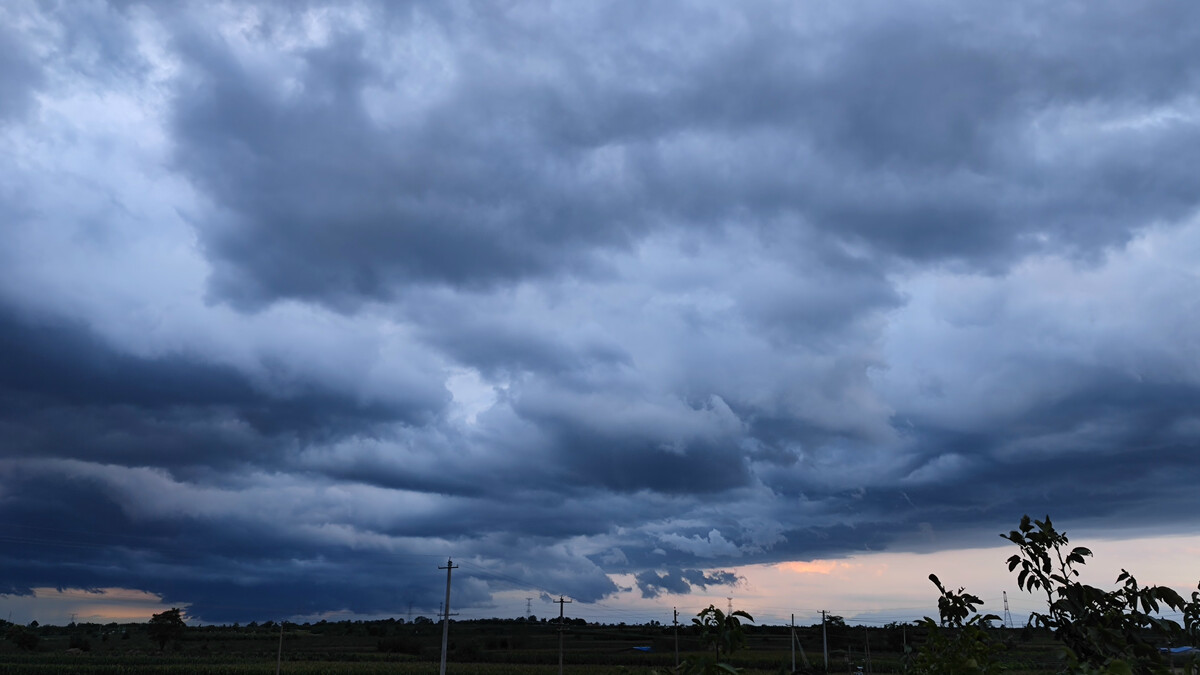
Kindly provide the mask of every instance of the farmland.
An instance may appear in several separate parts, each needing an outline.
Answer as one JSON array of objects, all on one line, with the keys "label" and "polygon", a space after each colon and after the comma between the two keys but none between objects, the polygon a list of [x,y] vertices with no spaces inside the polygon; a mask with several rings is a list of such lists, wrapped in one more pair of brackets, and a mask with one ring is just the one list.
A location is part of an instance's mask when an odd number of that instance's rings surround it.
[{"label": "farmland", "polygon": [[[39,642],[35,650],[21,650],[11,639],[0,642],[0,671],[7,673],[203,673],[230,675],[274,672],[280,643],[280,625],[269,622],[261,625],[188,627],[181,638],[161,650],[151,640],[145,624],[88,624],[34,627]],[[435,622],[384,621],[283,624],[282,673],[437,673],[442,627]],[[495,675],[558,673],[558,626],[554,622],[497,619],[455,622],[451,624],[447,673]],[[571,621],[563,635],[565,672],[578,674],[666,672],[675,662],[673,627],[658,625],[601,625]],[[830,632],[830,672],[849,672],[859,665],[876,673],[902,672],[904,644],[919,644],[924,638],[923,630],[912,625],[891,625],[887,627],[838,627]],[[749,675],[788,672],[791,664],[790,631],[786,626],[746,626],[746,645],[730,661]],[[1000,657],[1009,673],[1052,673],[1057,662],[1056,644],[1048,635],[1029,630],[993,629],[996,639],[1005,646]],[[822,672],[821,627],[797,627],[798,640],[815,671]],[[679,632],[680,659],[699,654],[699,635],[682,626]],[[803,656],[797,651],[797,663],[802,669]]]}]

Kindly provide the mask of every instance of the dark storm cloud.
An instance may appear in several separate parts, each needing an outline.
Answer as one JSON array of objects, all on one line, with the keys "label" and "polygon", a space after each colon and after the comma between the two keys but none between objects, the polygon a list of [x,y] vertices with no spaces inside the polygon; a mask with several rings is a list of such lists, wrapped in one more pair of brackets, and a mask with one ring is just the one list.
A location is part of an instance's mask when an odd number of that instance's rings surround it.
[{"label": "dark storm cloud", "polygon": [[236,369],[182,353],[142,358],[114,349],[93,332],[75,322],[53,318],[24,316],[0,305],[0,347],[7,356],[0,365],[0,415],[9,430],[9,439],[0,453],[7,457],[68,456],[107,462],[159,465],[211,464],[223,458],[254,463],[259,452],[276,457],[263,461],[278,462],[277,447],[298,438],[331,440],[348,433],[359,434],[382,422],[428,419],[443,401],[423,401],[413,408],[358,403],[318,382],[302,383],[287,392],[266,391]]},{"label": "dark storm cloud", "polygon": [[581,437],[561,439],[570,456],[564,460],[576,481],[602,485],[617,491],[651,490],[670,493],[718,492],[745,484],[749,478],[744,463],[734,447],[697,444],[684,448],[663,448],[652,441],[643,440],[631,445],[623,443],[607,443],[602,439],[588,442]]},{"label": "dark storm cloud", "polygon": [[[172,603],[194,603],[188,612],[207,621],[235,621],[250,616],[292,616],[346,609],[365,614],[393,612],[410,604],[428,613],[439,602],[437,556],[342,550],[314,555],[310,543],[259,523],[182,519],[147,520],[130,516],[103,486],[83,476],[63,482],[47,475],[6,475],[6,482],[32,497],[6,511],[6,522],[0,529],[0,537],[8,544],[0,559],[6,585],[2,592],[21,593],[46,583],[46,569],[70,569],[70,584],[89,589],[128,585],[131,575]],[[473,605],[487,599],[464,585],[454,600]],[[410,568],[399,583],[379,584],[380,578],[392,575],[398,563]],[[247,585],[256,589],[250,598],[244,593]]]},{"label": "dark storm cloud", "polygon": [[[234,60],[222,46],[196,34],[180,39],[189,69],[177,93],[176,117],[180,165],[228,211],[226,222],[200,225],[216,266],[215,290],[221,295],[256,303],[282,295],[351,302],[388,295],[396,283],[431,280],[470,285],[518,278],[575,262],[572,243],[622,242],[621,227],[593,227],[599,221],[617,224],[608,212],[608,196],[588,192],[571,174],[576,168],[548,163],[530,153],[523,129],[508,129],[508,116],[489,113],[487,100],[450,102],[446,109],[415,121],[396,120],[399,130],[382,129],[363,107],[363,88],[400,83],[382,81],[363,50],[361,36],[350,34],[300,54],[296,101],[272,91],[272,86]],[[456,84],[455,98],[492,85],[483,81]]]},{"label": "dark storm cloud", "polygon": [[446,556],[462,563],[454,606],[487,607],[498,590],[529,589],[591,603],[622,591],[610,574],[630,574],[644,598],[737,584],[732,566],[900,548],[926,550],[990,542],[1024,511],[1087,524],[1190,526],[1200,434],[1195,315],[1200,136],[1196,106],[1198,10],[1186,4],[1060,6],[769,4],[646,9],[643,5],[467,7],[261,3],[234,6],[129,4],[15,10],[0,35],[0,144],[17,161],[0,168],[0,203],[10,218],[0,275],[0,535],[22,549],[0,552],[1,588],[139,586],[210,621],[435,607]]},{"label": "dark storm cloud", "polygon": [[79,406],[106,404],[153,408],[188,405],[247,402],[254,396],[249,384],[230,369],[211,367],[183,357],[172,357],[159,360],[141,359],[111,349],[85,327],[69,321],[19,316],[8,308],[0,308],[0,348],[10,357],[0,364],[0,382],[9,391]]},{"label": "dark storm cloud", "polygon": [[[1009,513],[1053,510],[1082,523],[1120,522],[1145,508],[1150,500],[1165,504],[1191,500],[1191,491],[1186,484],[1195,478],[1194,459],[1200,443],[1194,428],[1196,406],[1200,404],[1200,386],[1142,382],[1114,373],[1103,373],[1087,388],[1022,415],[1016,431],[1005,425],[968,435],[948,433],[931,425],[922,432],[921,444],[932,452],[915,462],[902,487],[911,501],[928,506],[951,502],[976,505],[974,509],[960,514],[963,526],[983,517],[1001,520]],[[1186,526],[1191,520],[1185,511],[1162,508],[1156,520]],[[1038,477],[1035,489],[1013,489],[1032,476]],[[939,480],[941,471],[955,480]]]},{"label": "dark storm cloud", "polygon": [[[1177,58],[1192,41],[1186,7],[1136,13],[1146,32],[1121,31],[1102,44],[1084,45],[1088,33],[1104,34],[1126,14],[1116,6],[1078,16],[1070,9],[1051,10],[1032,31],[1016,7],[957,13],[884,11],[849,20],[813,7],[815,25],[781,30],[781,8],[747,10],[740,30],[718,37],[698,30],[692,48],[665,54],[651,47],[653,35],[676,35],[667,25],[707,26],[710,13],[651,17],[634,32],[597,32],[588,40],[567,41],[578,17],[567,17],[566,35],[549,34],[513,53],[505,45],[533,27],[503,17],[429,16],[419,9],[378,17],[401,42],[436,43],[425,57],[445,64],[434,72],[382,67],[362,28],[337,26],[328,43],[254,69],[219,41],[198,31],[179,37],[187,72],[176,92],[177,162],[224,209],[198,227],[216,266],[215,292],[240,302],[261,303],[280,296],[312,298],[337,304],[392,295],[401,284],[424,281],[474,287],[553,273],[593,270],[595,249],[625,248],[665,222],[706,229],[734,219],[752,227],[776,220],[813,224],[833,237],[906,259],[974,261],[1001,270],[1019,255],[1052,247],[1091,257],[1156,219],[1179,217],[1194,208],[1197,182],[1187,160],[1199,149],[1195,125],[1097,130],[1075,140],[1072,132],[1094,115],[1139,118],[1196,86],[1198,69]],[[414,88],[436,92],[408,107],[370,112],[372,96],[396,95]],[[268,34],[286,20],[269,12],[259,30]],[[1146,72],[1144,84],[1127,73]]]}]

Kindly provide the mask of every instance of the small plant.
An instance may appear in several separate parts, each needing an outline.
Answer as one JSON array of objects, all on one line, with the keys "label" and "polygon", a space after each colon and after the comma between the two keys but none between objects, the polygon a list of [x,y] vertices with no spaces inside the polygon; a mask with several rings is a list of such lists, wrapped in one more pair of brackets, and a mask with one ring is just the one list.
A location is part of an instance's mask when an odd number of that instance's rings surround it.
[{"label": "small plant", "polygon": [[741,620],[755,621],[746,611],[737,610],[727,614],[711,605],[698,613],[691,623],[699,628],[701,635],[701,642],[706,648],[711,647],[714,651],[714,658],[683,662],[676,668],[670,671],[682,675],[703,675],[738,674],[741,670],[721,660],[729,656],[744,644],[745,636]]},{"label": "small plant", "polygon": [[721,660],[722,654],[728,656],[741,647],[744,642],[745,638],[740,619],[743,618],[753,623],[753,618],[747,613],[741,610],[735,611],[727,615],[713,605],[699,612],[696,618],[692,618],[692,623],[700,628],[702,645],[714,647],[717,661]]},{"label": "small plant", "polygon": [[924,675],[989,675],[1000,671],[995,656],[1001,646],[994,642],[986,630],[992,620],[1000,620],[996,614],[979,615],[976,610],[984,601],[960,587],[956,592],[946,589],[935,574],[930,574],[929,579],[939,590],[939,622],[926,616],[919,624],[927,628],[929,637],[912,660],[912,672]]}]

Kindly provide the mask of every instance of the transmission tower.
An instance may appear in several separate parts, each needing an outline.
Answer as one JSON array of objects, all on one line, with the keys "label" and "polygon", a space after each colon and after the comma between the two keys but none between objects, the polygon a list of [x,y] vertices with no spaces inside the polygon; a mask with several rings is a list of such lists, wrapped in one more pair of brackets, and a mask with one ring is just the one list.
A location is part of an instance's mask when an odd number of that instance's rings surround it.
[{"label": "transmission tower", "polygon": [[1004,623],[1007,628],[1012,628],[1012,618],[1010,613],[1008,600],[1006,591],[1002,591],[1003,596],[1004,616]]},{"label": "transmission tower", "polygon": [[733,612],[732,602],[733,598],[731,597],[727,597],[728,604],[727,605],[727,614],[731,615]]},{"label": "transmission tower", "polygon": [[527,597],[526,600],[527,601],[526,618],[532,615],[531,605],[532,597]]}]

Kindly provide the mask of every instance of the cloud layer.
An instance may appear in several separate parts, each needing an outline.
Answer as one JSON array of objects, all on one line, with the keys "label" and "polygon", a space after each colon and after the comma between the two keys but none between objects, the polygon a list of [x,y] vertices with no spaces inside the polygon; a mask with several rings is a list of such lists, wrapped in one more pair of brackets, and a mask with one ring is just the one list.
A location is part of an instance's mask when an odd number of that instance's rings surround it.
[{"label": "cloud layer", "polygon": [[1095,526],[1191,530],[1200,422],[1199,125],[1196,10],[1182,3],[1067,5],[790,3],[495,7],[381,3],[91,3],[57,8],[21,2],[0,10],[0,198],[6,247],[0,248],[0,538],[1,593],[44,588],[140,588],[212,621],[343,611],[371,614],[435,607],[445,557],[463,563],[454,605],[486,607],[495,592],[522,587],[593,603],[620,591],[611,575],[632,574],[644,597],[738,583],[723,567],[866,551],[956,548],[988,539],[1026,511]]}]

